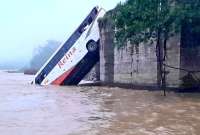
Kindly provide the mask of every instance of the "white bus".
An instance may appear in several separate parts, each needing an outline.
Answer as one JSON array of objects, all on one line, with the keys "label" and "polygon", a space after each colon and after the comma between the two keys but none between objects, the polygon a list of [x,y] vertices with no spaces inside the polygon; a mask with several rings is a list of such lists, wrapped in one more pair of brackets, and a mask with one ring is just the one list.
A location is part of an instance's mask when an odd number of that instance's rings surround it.
[{"label": "white bus", "polygon": [[89,14],[75,31],[64,44],[61,45],[57,50],[49,59],[40,70],[36,74],[33,82],[36,84],[43,85],[47,85],[51,84],[56,85],[77,85],[92,68],[99,60],[99,41],[100,39],[98,23],[98,19],[104,16],[105,12],[103,8],[94,7],[90,13]]}]

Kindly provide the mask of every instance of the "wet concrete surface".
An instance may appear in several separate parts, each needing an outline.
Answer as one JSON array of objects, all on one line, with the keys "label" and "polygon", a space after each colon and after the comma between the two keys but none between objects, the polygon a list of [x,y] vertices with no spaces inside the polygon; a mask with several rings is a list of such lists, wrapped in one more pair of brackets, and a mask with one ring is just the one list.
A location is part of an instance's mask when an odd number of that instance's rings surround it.
[{"label": "wet concrete surface", "polygon": [[0,134],[3,135],[200,135],[200,94],[190,94],[172,93],[174,92],[167,93],[167,97],[163,97],[161,92],[129,90],[118,88],[96,87],[73,87],[47,86],[43,87],[29,84],[34,76],[30,76],[17,73],[9,74],[1,71],[0,84]]}]

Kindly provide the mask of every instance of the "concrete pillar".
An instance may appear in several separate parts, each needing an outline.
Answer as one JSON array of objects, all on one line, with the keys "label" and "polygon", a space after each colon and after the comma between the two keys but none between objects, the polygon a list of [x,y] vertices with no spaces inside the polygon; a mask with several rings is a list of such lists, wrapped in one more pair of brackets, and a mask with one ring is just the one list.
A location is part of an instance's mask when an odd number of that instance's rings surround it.
[{"label": "concrete pillar", "polygon": [[114,40],[114,31],[113,24],[110,18],[105,21],[104,19],[101,24],[100,22],[99,28],[100,26],[100,37],[101,35],[100,42],[101,45],[100,50],[100,80],[105,83],[113,83],[114,79]]}]

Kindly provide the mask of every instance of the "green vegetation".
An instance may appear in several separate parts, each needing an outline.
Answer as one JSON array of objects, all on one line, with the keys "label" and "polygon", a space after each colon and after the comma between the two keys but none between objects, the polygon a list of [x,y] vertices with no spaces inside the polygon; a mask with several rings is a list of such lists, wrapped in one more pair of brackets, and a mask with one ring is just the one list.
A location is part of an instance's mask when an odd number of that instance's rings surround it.
[{"label": "green vegetation", "polygon": [[[129,41],[133,45],[137,45],[137,46],[141,43],[149,44],[156,43],[157,68],[158,80],[158,84],[165,92],[166,80],[166,66],[170,66],[165,63],[167,58],[167,42],[170,37],[176,35],[180,33],[181,37],[181,43],[185,42],[185,44],[192,46],[200,43],[196,43],[198,40],[186,42],[188,39],[193,39],[195,38],[188,38],[193,35],[197,35],[200,31],[200,0],[127,0],[126,2],[118,4],[115,9],[108,13],[106,18],[104,17],[105,20],[111,16],[115,27],[115,43],[118,48],[125,46]],[[180,68],[171,66],[170,67],[177,70],[181,70]],[[188,35],[188,31],[193,34]],[[199,36],[194,37],[198,38]],[[186,41],[183,38],[187,39]]]},{"label": "green vegetation", "polygon": [[[119,3],[115,9],[112,15],[114,20],[117,31],[115,35],[118,47],[125,45],[127,41],[129,41],[134,44],[138,44],[142,42],[148,41],[152,39],[152,37],[158,40],[163,37],[165,41],[172,35],[176,34],[176,33],[180,32],[182,24],[186,22],[192,23],[195,19],[200,18],[200,0],[128,0],[124,3]],[[200,30],[200,27],[193,30]]]}]

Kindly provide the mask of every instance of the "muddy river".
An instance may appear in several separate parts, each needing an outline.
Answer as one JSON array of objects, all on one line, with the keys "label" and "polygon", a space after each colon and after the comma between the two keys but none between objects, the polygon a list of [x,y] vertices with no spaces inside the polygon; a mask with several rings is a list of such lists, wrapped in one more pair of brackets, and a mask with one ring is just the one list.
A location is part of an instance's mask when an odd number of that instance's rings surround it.
[{"label": "muddy river", "polygon": [[167,93],[167,97],[163,97],[161,92],[140,91],[134,90],[129,90],[118,88],[96,87],[70,87],[48,86],[44,87],[32,85],[30,83],[33,77],[17,73],[8,74],[8,73],[1,72],[0,83],[0,134],[3,135],[200,135],[200,94],[190,94],[172,93],[174,92]]}]

